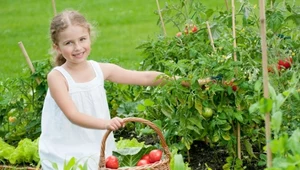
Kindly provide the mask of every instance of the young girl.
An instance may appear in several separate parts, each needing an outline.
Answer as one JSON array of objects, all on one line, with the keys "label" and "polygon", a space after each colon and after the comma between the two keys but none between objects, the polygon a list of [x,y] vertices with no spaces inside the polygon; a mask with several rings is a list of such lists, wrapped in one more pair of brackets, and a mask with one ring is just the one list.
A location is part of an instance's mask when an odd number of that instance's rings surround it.
[{"label": "young girl", "polygon": [[[64,162],[69,160],[73,157],[83,165],[87,160],[89,170],[94,170],[98,169],[98,165],[100,150],[100,144],[103,136],[107,128],[113,131],[125,125],[121,118],[115,117],[111,119],[104,87],[104,80],[118,83],[147,86],[152,86],[159,85],[164,80],[156,78],[163,73],[154,71],[135,71],[122,68],[114,64],[104,63],[100,63],[91,60],[87,60],[91,50],[91,26],[81,14],[75,11],[64,11],[52,19],[50,31],[53,47],[57,53],[55,61],[57,66],[50,71],[47,78],[49,88],[44,103],[42,114],[42,131],[39,142],[39,152],[43,170],[53,170],[52,163],[56,163],[59,170],[63,169]],[[109,156],[115,148],[113,135],[111,134],[107,140],[106,154],[104,155]],[[203,83],[200,79],[198,83]],[[183,85],[189,85],[184,82]]]}]

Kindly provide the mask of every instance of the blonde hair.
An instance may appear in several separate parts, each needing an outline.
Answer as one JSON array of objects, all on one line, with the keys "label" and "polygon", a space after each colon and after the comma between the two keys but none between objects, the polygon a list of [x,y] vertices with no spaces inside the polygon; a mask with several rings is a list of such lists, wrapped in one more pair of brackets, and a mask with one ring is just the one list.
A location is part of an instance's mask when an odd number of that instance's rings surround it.
[{"label": "blonde hair", "polygon": [[[78,12],[73,10],[66,10],[62,12],[54,17],[51,22],[50,29],[50,34],[52,42],[54,45],[58,45],[59,37],[59,33],[65,30],[68,26],[75,25],[81,26],[88,29],[89,34],[91,35],[91,29],[92,27],[90,23],[88,23],[88,22],[84,16]],[[61,55],[63,54],[56,54],[56,56],[54,58],[54,62],[56,66],[59,66],[65,63],[66,61],[66,59]]]}]

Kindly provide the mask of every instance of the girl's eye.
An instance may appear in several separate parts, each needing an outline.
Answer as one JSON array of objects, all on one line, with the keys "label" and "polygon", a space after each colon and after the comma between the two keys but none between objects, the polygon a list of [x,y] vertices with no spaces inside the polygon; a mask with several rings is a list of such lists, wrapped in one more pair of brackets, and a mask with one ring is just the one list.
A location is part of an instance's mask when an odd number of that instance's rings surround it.
[{"label": "girl's eye", "polygon": [[66,42],[65,45],[70,45],[72,43],[70,42]]},{"label": "girl's eye", "polygon": [[80,41],[82,41],[86,40],[86,38],[81,38]]}]

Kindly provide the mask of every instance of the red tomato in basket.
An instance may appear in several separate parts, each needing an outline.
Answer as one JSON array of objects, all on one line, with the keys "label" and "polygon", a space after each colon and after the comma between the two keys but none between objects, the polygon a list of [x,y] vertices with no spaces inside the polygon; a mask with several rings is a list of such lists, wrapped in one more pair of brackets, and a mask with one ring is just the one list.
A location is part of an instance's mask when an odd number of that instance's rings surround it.
[{"label": "red tomato in basket", "polygon": [[148,161],[150,160],[142,159],[138,161],[137,166],[143,166],[151,163]]},{"label": "red tomato in basket", "polygon": [[162,155],[162,151],[158,149],[155,149],[149,152],[150,163],[153,163],[161,160]]},{"label": "red tomato in basket", "polygon": [[118,158],[114,156],[110,156],[106,158],[106,167],[112,169],[118,169],[119,167],[119,165]]},{"label": "red tomato in basket", "polygon": [[146,154],[142,156],[141,160],[146,160],[150,162],[150,158],[149,154]]}]

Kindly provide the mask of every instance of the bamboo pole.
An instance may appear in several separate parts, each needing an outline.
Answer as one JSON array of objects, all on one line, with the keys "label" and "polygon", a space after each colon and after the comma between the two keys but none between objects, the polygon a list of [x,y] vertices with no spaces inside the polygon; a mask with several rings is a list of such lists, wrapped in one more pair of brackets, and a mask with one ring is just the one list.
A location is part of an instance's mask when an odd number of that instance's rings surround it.
[{"label": "bamboo pole", "polygon": [[[264,98],[267,99],[269,98],[268,79],[268,75],[267,64],[268,61],[267,56],[267,51],[266,32],[266,26],[265,7],[265,1],[263,0],[259,0],[260,10],[260,25],[261,41],[262,59],[263,79],[263,86]],[[265,131],[266,137],[267,157],[267,166],[268,168],[272,167],[272,155],[270,145],[271,138],[270,119],[270,113],[265,113]]]},{"label": "bamboo pole", "polygon": [[[234,61],[237,61],[236,49],[237,45],[236,40],[236,33],[235,16],[235,1],[233,0],[231,1],[232,5],[232,31],[233,39],[234,55]],[[241,141],[240,132],[241,134],[240,129],[240,124],[241,123],[237,122],[237,129],[236,133],[237,131],[236,137],[237,135],[237,154],[239,159],[241,159]],[[237,109],[240,110],[240,106],[239,105]],[[237,70],[235,70],[235,71],[237,75]]]},{"label": "bamboo pole", "polygon": [[55,0],[52,0],[52,5],[54,16],[56,16],[57,15],[56,6]]},{"label": "bamboo pole", "polygon": [[[27,52],[22,42],[20,42],[18,43],[21,50],[23,54],[30,69],[32,73],[35,73],[35,69],[30,59],[30,57],[29,57]],[[38,79],[36,79],[37,83],[40,84],[40,80]]]},{"label": "bamboo pole", "polygon": [[159,6],[159,1],[157,0],[156,1],[157,6],[160,19],[164,34],[165,37],[167,35],[166,31],[165,26],[161,12],[160,5]]},{"label": "bamboo pole", "polygon": [[216,50],[214,45],[214,41],[212,36],[210,26],[208,21],[206,21],[206,23],[208,31],[211,44],[212,47],[215,53]]}]

